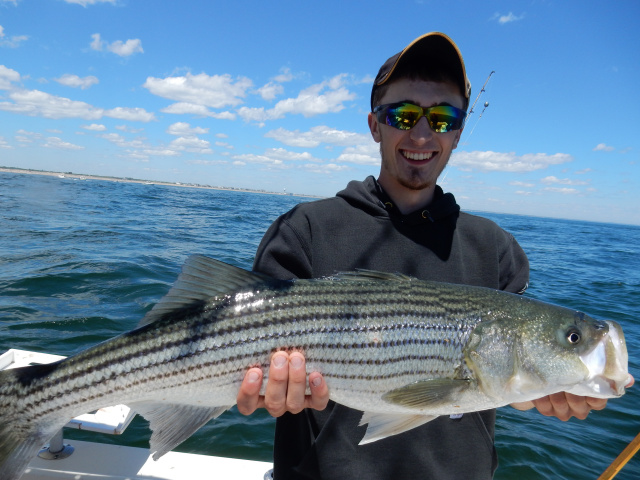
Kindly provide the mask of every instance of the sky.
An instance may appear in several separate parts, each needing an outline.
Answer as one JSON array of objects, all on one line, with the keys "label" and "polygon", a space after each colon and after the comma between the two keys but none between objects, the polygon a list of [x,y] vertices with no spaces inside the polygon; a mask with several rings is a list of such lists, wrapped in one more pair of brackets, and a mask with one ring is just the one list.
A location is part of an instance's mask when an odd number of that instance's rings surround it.
[{"label": "sky", "polygon": [[426,31],[441,31],[452,37],[462,51],[472,86],[471,103],[478,100],[439,184],[455,195],[463,210],[517,214],[640,225],[640,93],[640,2],[636,0],[603,1],[565,0],[498,1],[366,0],[333,1],[101,0],[0,0],[0,166],[330,196],[355,180],[380,173],[379,146],[372,140],[367,123],[372,81],[383,62]]}]

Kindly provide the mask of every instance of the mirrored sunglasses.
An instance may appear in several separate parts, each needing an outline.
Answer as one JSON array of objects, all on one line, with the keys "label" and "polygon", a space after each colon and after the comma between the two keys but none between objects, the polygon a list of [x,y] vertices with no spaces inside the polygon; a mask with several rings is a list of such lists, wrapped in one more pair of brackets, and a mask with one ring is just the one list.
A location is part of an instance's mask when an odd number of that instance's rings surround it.
[{"label": "mirrored sunglasses", "polygon": [[410,103],[402,102],[397,103],[381,105],[374,108],[373,113],[377,115],[378,121],[385,124],[401,130],[408,130],[414,127],[418,122],[422,116],[425,116],[431,128],[438,133],[444,133],[453,130],[460,130],[463,126],[466,115],[465,111],[452,106],[443,105],[424,108]]}]

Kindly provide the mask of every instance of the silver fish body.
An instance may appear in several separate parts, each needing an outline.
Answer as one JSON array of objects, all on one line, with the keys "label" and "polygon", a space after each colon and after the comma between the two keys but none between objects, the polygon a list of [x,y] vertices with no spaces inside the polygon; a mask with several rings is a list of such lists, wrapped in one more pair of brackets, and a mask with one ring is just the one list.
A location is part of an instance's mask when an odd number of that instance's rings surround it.
[{"label": "silver fish body", "polygon": [[239,269],[202,256],[190,257],[173,289],[149,313],[138,328],[57,363],[0,372],[0,470],[3,480],[18,480],[32,457],[70,418],[108,405],[125,403],[149,420],[153,432],[150,442],[155,459],[169,451],[210,420],[234,405],[238,389],[248,367],[261,364],[267,379],[270,356],[278,349],[300,349],[307,359],[307,370],[322,372],[334,401],[364,412],[362,422],[369,424],[362,444],[421,425],[437,416],[477,411],[529,400],[560,391],[603,397],[621,396],[628,381],[627,354],[622,331],[615,322],[594,320],[582,313],[511,294],[484,288],[421,281],[403,276],[366,271],[313,280],[281,281]]}]

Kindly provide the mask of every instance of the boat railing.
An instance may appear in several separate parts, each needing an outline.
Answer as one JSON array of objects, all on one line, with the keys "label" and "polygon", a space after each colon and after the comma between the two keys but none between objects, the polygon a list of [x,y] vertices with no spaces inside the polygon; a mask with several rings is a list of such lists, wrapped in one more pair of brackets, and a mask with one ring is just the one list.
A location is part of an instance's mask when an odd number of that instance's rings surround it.
[{"label": "boat railing", "polygon": [[[70,420],[64,427],[115,435],[123,434],[135,415],[135,412],[125,405],[118,405],[99,409],[94,412],[81,415]],[[15,349],[11,349],[0,355],[0,370],[10,369],[34,365],[51,363],[64,359],[64,356]],[[59,459],[68,457],[73,451],[73,447],[64,443],[62,430],[60,430],[47,446],[40,451],[39,457],[49,459]]]}]

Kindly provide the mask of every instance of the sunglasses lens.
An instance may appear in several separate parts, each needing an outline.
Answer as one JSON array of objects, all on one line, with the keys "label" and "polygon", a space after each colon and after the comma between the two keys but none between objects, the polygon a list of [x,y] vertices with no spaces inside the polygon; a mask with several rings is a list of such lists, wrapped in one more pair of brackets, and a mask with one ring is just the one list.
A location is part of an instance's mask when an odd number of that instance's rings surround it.
[{"label": "sunglasses lens", "polygon": [[444,133],[462,128],[467,113],[455,107],[445,105],[426,108],[407,103],[399,103],[380,106],[373,111],[377,113],[378,121],[400,130],[408,130],[414,127],[424,114],[430,126],[436,133]]},{"label": "sunglasses lens", "polygon": [[451,106],[437,106],[429,109],[428,108],[427,119],[431,127],[435,132],[444,133],[454,130],[461,129],[465,115],[463,111]]},{"label": "sunglasses lens", "polygon": [[386,109],[385,116],[385,123],[395,128],[402,130],[409,130],[416,124],[422,115],[422,109],[417,106],[409,104],[400,104],[398,105],[393,105]]}]

